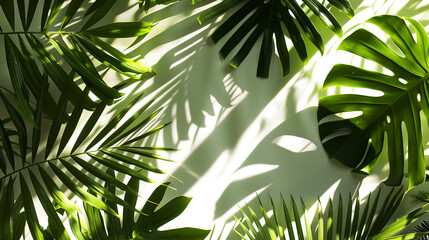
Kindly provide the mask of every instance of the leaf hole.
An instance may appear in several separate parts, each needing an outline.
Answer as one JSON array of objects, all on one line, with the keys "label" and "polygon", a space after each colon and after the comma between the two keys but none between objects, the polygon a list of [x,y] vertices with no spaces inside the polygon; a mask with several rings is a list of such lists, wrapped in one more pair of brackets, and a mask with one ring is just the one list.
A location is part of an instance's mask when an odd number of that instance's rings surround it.
[{"label": "leaf hole", "polygon": [[349,119],[357,117],[362,115],[364,113],[361,111],[352,111],[348,112],[344,112],[335,114],[337,116],[342,118]]},{"label": "leaf hole", "polygon": [[421,102],[421,96],[419,92],[417,95],[417,101],[420,102]]},{"label": "leaf hole", "polygon": [[389,115],[387,115],[386,118],[387,123],[391,123],[391,119]]},{"label": "leaf hole", "polygon": [[408,84],[408,81],[405,80],[401,78],[399,78],[398,81],[405,85]]}]

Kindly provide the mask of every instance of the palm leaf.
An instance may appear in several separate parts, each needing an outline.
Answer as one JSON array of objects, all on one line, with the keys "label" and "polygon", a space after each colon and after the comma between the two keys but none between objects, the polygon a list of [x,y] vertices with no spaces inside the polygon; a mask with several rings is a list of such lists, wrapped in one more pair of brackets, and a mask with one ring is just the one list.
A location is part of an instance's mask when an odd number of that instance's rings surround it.
[{"label": "palm leaf", "polygon": [[[268,1],[250,0],[223,0],[218,4],[206,10],[198,16],[198,21],[201,23],[220,14],[239,4],[243,3],[245,4],[215,30],[211,37],[215,44],[238,25],[240,26],[225,43],[220,51],[223,58],[226,58],[241,41],[245,41],[236,55],[230,60],[230,65],[237,68],[246,57],[255,44],[259,37],[262,36],[262,44],[260,49],[257,72],[257,76],[265,78],[269,77],[269,70],[271,57],[274,47],[273,37],[276,39],[276,47],[283,69],[283,75],[287,75],[290,71],[289,55],[286,44],[285,36],[289,35],[302,61],[307,62],[307,54],[306,45],[301,35],[306,35],[309,39],[318,49],[323,54],[324,48],[324,44],[320,34],[308,16],[302,8],[307,7],[332,31],[341,37],[342,33],[341,26],[329,10],[321,3],[317,0],[305,0],[301,7],[296,0],[272,0]],[[355,14],[348,0],[337,1],[329,0],[328,2],[351,17]],[[200,1],[192,1],[195,3]],[[303,30],[299,30],[298,26]]]},{"label": "palm leaf", "polygon": [[[429,38],[424,29],[419,23],[409,18],[402,18],[395,16],[384,15],[371,18],[367,21],[377,26],[389,36],[404,55],[404,58],[392,50],[381,40],[367,30],[361,29],[357,30],[343,41],[339,48],[375,62],[393,72],[393,76],[382,73],[348,65],[339,64],[335,66],[328,75],[324,84],[324,88],[339,86],[344,87],[356,87],[374,90],[381,92],[383,96],[371,96],[355,94],[339,94],[322,97],[319,102],[318,117],[319,121],[328,116],[339,113],[360,111],[362,114],[356,117],[323,122],[319,126],[320,135],[325,149],[330,157],[336,159],[357,172],[370,174],[377,163],[384,144],[383,140],[386,132],[390,172],[385,184],[396,185],[401,183],[404,173],[405,155],[403,151],[405,143],[402,134],[402,130],[406,130],[408,135],[408,163],[409,189],[425,181],[425,171],[420,114],[421,110],[428,117],[429,111],[427,73],[429,69],[426,55]],[[418,36],[416,43],[405,21],[407,21]],[[405,123],[405,129],[402,129],[401,123]]]},{"label": "palm leaf", "polygon": [[[393,239],[411,239],[409,234],[392,236],[428,212],[423,210],[423,206],[403,216],[389,226],[388,222],[393,214],[398,208],[398,202],[401,202],[404,192],[400,189],[395,192],[393,188],[386,198],[382,206],[378,205],[380,189],[375,200],[368,197],[365,202],[358,199],[349,198],[346,204],[349,206],[347,214],[343,214],[343,202],[341,197],[335,205],[333,199],[329,199],[327,208],[322,212],[320,201],[313,220],[313,224],[309,223],[305,205],[302,200],[300,208],[291,195],[291,207],[286,206],[285,199],[281,196],[281,204],[275,204],[272,200],[270,205],[274,215],[271,219],[266,216],[267,209],[264,205],[259,197],[258,198],[262,220],[256,215],[249,206],[248,211],[240,208],[243,215],[246,220],[246,224],[236,216],[235,217],[244,233],[240,233],[240,229],[235,229],[243,239],[283,239],[286,231],[292,240],[297,236],[299,240],[314,239]],[[257,237],[266,232],[270,232],[270,238],[265,238]],[[359,213],[358,209],[364,209],[363,214]],[[304,214],[304,223],[300,218]],[[249,213],[255,217],[249,218]],[[355,204],[354,210],[350,207]],[[292,221],[290,216],[294,216]],[[284,218],[286,221],[279,220]],[[279,229],[275,232],[273,229]]]},{"label": "palm leaf", "polygon": [[[144,239],[151,239],[200,240],[204,239],[210,231],[194,228],[182,228],[167,230],[158,230],[158,228],[164,225],[180,215],[187,206],[191,199],[186,197],[178,197],[173,199],[166,203],[163,207],[159,207],[159,204],[163,198],[169,183],[164,183],[155,189],[142,208],[138,213],[131,209],[136,207],[137,201],[137,197],[126,192],[124,199],[133,208],[125,208],[122,214],[122,222],[117,218],[113,218],[108,214],[104,219],[101,212],[98,209],[86,204],[85,209],[84,216],[87,220],[87,226],[82,226],[89,231],[87,232],[92,236],[96,238]],[[138,192],[139,184],[139,180],[135,178],[131,178],[126,186]],[[114,210],[119,206],[107,200],[107,202]],[[72,228],[78,228],[82,227],[76,222],[72,224]],[[115,192],[115,187],[112,185],[108,187],[111,192]],[[133,220],[137,218],[137,222]]]},{"label": "palm leaf", "polygon": [[[153,74],[150,68],[128,57],[112,46],[106,47],[108,44],[96,37],[119,38],[145,36],[151,29],[152,23],[138,22],[110,23],[93,28],[114,6],[117,0],[103,1],[97,1],[86,11],[84,21],[87,20],[80,30],[69,30],[68,25],[75,17],[76,13],[85,1],[81,0],[72,1],[64,8],[65,0],[46,0],[42,1],[34,0],[28,1],[28,5],[23,0],[15,1],[9,0],[0,2],[0,6],[8,21],[0,23],[0,29],[8,29],[8,24],[13,28],[10,32],[2,31],[0,37],[4,39],[4,45],[6,52],[4,57],[7,61],[8,70],[12,84],[18,111],[24,120],[36,125],[32,112],[32,101],[39,99],[43,77],[42,72],[46,71],[48,78],[48,82],[53,82],[61,91],[65,91],[65,85],[71,91],[69,100],[73,105],[77,104],[82,93],[81,87],[74,81],[80,79],[85,83],[87,88],[102,101],[110,105],[123,95],[118,90],[107,83],[99,76],[99,72],[104,69],[93,64],[91,58],[94,57],[109,68],[116,70],[125,77],[130,77],[134,79],[141,79],[143,74]],[[44,114],[52,119],[55,115],[51,112],[55,104],[52,90],[44,94],[45,102]],[[35,17],[35,10],[41,6],[40,25],[33,28],[32,23],[36,21]],[[89,98],[85,102],[84,108],[89,110],[96,108],[96,103]],[[70,79],[66,77],[71,67],[77,74],[76,79]],[[17,6],[21,22],[15,22],[15,10]],[[55,24],[60,20],[56,19],[61,13],[65,16],[60,24]],[[24,31],[14,30],[19,23]],[[77,19],[73,29],[83,20]],[[126,63],[121,69],[121,62]],[[83,49],[92,49],[87,51]],[[76,39],[80,39],[79,43]]]},{"label": "palm leaf", "polygon": [[[18,237],[22,235],[24,229],[22,225],[27,222],[33,238],[41,238],[53,233],[52,237],[68,239],[68,235],[54,209],[52,201],[65,210],[73,223],[80,224],[77,206],[66,198],[54,181],[58,179],[70,192],[82,199],[85,204],[95,211],[102,210],[114,216],[119,217],[116,209],[112,209],[107,203],[98,198],[98,195],[115,205],[120,205],[133,212],[138,210],[126,200],[117,197],[115,193],[110,191],[111,187],[103,187],[103,182],[120,189],[128,195],[138,196],[137,191],[123,183],[114,175],[106,174],[105,170],[126,174],[147,182],[154,182],[144,173],[148,171],[159,174],[166,173],[145,161],[149,157],[155,159],[162,158],[152,152],[164,149],[150,146],[140,148],[125,143],[135,136],[145,135],[153,130],[154,121],[153,114],[147,114],[147,106],[137,111],[139,116],[149,115],[150,121],[147,117],[142,119],[135,116],[126,117],[124,112],[113,116],[111,127],[100,130],[94,129],[94,121],[87,121],[100,113],[83,110],[83,103],[76,104],[67,123],[63,123],[62,117],[68,101],[69,91],[63,93],[57,104],[56,117],[52,120],[45,120],[50,126],[46,128],[47,124],[41,124],[39,130],[49,132],[46,142],[36,139],[37,143],[44,142],[38,149],[31,160],[21,159],[32,149],[26,147],[23,153],[14,149],[20,149],[20,144],[11,144],[16,137],[28,139],[28,132],[19,130],[24,121],[20,119],[15,119],[19,114],[15,107],[7,101],[7,96],[3,97],[8,109],[7,121],[0,121],[1,146],[7,154],[2,154],[0,182],[2,186],[0,190],[0,209],[4,215],[11,216],[1,221],[5,239],[11,239],[12,233]],[[100,139],[94,142],[100,147],[84,150],[85,140],[75,146],[74,137],[80,132],[77,123],[82,123],[84,129],[88,123],[91,127],[87,136],[96,136]],[[50,220],[50,229],[44,229],[40,226],[32,198],[37,197],[42,204],[42,209],[48,216]],[[110,135],[115,136],[116,141],[107,147],[98,143]],[[132,102],[126,104],[128,112],[141,97],[139,94]],[[20,189],[26,192],[15,195],[10,193],[14,188]],[[39,109],[43,109],[43,96],[37,103]],[[107,109],[103,107],[100,115],[106,114]],[[35,189],[36,196],[32,196],[30,189]],[[92,191],[88,192],[80,186],[84,186]],[[125,128],[122,128],[121,122],[127,123]],[[66,146],[73,146],[77,149],[71,150]],[[19,213],[23,207],[25,215]],[[16,219],[16,225],[9,220]],[[23,204],[19,204],[19,199],[23,199]],[[16,234],[15,229],[22,231]],[[19,181],[15,181],[15,177],[19,177]],[[114,130],[115,125],[121,126]],[[135,154],[132,149],[138,149]],[[94,165],[93,159],[98,163]],[[84,94],[89,92],[85,89]],[[56,142],[60,144],[57,148]]]}]

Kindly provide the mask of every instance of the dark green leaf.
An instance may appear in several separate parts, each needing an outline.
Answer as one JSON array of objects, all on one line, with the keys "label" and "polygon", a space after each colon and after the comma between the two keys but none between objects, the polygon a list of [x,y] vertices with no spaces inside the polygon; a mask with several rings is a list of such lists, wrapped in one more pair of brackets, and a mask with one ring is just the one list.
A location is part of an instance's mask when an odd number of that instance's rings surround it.
[{"label": "dark green leaf", "polygon": [[26,220],[25,212],[21,212],[15,217],[14,221],[13,230],[13,240],[17,240],[21,239],[25,232]]},{"label": "dark green leaf", "polygon": [[90,149],[92,147],[99,142],[112,130],[116,127],[119,122],[131,108],[133,106],[136,104],[143,94],[141,94],[138,96],[132,101],[123,109],[105,126],[101,132],[97,134],[97,135],[93,140],[87,147],[86,150]]},{"label": "dark green leaf", "polygon": [[285,38],[282,32],[280,24],[276,21],[273,21],[274,35],[275,33],[277,51],[281,62],[283,71],[283,76],[286,76],[290,71],[290,65],[289,54],[286,43]]},{"label": "dark green leaf", "polygon": [[295,0],[291,0],[286,2],[286,3],[288,7],[293,13],[295,17],[299,23],[304,32],[321,53],[323,54],[324,50],[324,44],[322,39],[319,33],[309,18],[297,3]]},{"label": "dark green leaf", "polygon": [[109,207],[102,201],[93,195],[85,191],[81,188],[76,185],[72,180],[57,167],[51,163],[48,164],[62,182],[71,191],[79,197],[85,202],[90,205],[93,206],[98,209],[102,210],[115,216],[120,217],[116,212]]},{"label": "dark green leaf", "polygon": [[330,30],[334,32],[340,37],[341,37],[343,33],[342,30],[341,26],[332,14],[327,10],[325,6],[318,1],[316,0],[305,0],[306,5],[314,12],[316,16],[318,16],[321,20]]},{"label": "dark green leaf", "polygon": [[3,0],[1,1],[0,2],[0,7],[2,8],[7,20],[14,31],[15,25],[15,10],[14,1],[12,0]]},{"label": "dark green leaf", "polygon": [[[132,237],[133,230],[135,229],[134,215],[134,211],[131,209],[124,209],[123,214],[123,230],[125,234],[128,238]],[[132,206],[136,206],[137,200],[137,195],[133,194],[126,193],[124,199],[128,204]],[[131,178],[128,183],[127,186],[132,189],[133,189],[138,192],[139,190],[139,180],[136,178]]]},{"label": "dark green leaf", "polygon": [[[0,91],[0,96],[3,101],[4,106],[5,105],[8,112],[11,117],[14,124],[17,130],[17,133],[19,137],[19,143],[21,158],[21,163],[24,167],[25,159],[26,159],[27,145],[27,134],[26,127],[24,121],[19,113],[7,99],[5,95]],[[9,158],[12,156],[12,160],[13,159],[13,155],[9,155],[10,154],[9,150],[11,150],[12,150],[11,145],[9,149],[6,148],[10,145],[7,143],[9,141],[7,136],[5,136],[5,142],[3,142],[3,147],[5,147],[6,153]],[[1,124],[0,123],[0,128],[4,128],[5,127]],[[14,169],[14,165],[12,164],[12,165]]]},{"label": "dark green leaf", "polygon": [[29,228],[33,239],[40,240],[38,239],[43,240],[43,235],[41,231],[41,227],[38,221],[38,220],[35,208],[33,204],[33,200],[30,191],[24,178],[21,173],[20,175],[19,173],[20,180],[20,184],[21,192],[23,199],[25,212],[28,225]]},{"label": "dark green leaf", "polygon": [[30,178],[32,182],[39,200],[44,210],[48,217],[50,230],[55,238],[56,239],[70,239],[69,235],[68,234],[65,229],[61,220],[58,216],[56,212],[51,203],[51,201],[36,176],[30,170]]},{"label": "dark green leaf", "polygon": [[[116,236],[117,238],[121,238],[126,237],[122,233],[121,224],[120,219],[117,218],[109,214],[105,214],[105,219],[108,235],[112,236]],[[119,195],[116,192],[116,188],[115,184],[113,184],[107,181],[105,181],[105,186],[104,186],[107,190],[115,195]],[[108,168],[106,172],[103,174],[105,174],[111,178],[115,179],[116,181],[121,182],[116,179],[114,170],[109,168]],[[106,204],[111,208],[117,212],[118,206],[112,202],[105,199]],[[129,209],[125,208],[124,207],[124,211]],[[135,206],[135,203],[134,205],[130,204],[131,206]],[[123,217],[124,221],[126,220]]]},{"label": "dark green leaf", "polygon": [[[120,72],[124,74],[128,72],[137,73],[142,73],[140,74],[151,72],[151,69],[139,62],[126,57],[124,54],[98,38],[89,34],[85,35],[92,41],[90,42],[79,36],[75,35],[79,42],[96,58],[101,62],[107,66],[111,67]],[[135,77],[129,75],[126,76]]]},{"label": "dark green leaf", "polygon": [[135,113],[114,132],[103,142],[100,146],[104,148],[109,147],[128,136],[132,134],[134,134],[140,129],[147,125],[160,111],[160,110],[155,111],[152,115],[143,120],[135,126],[129,130],[125,132],[126,129],[132,124],[133,124],[136,119],[154,102],[152,101],[151,101],[145,105],[141,108]]},{"label": "dark green leaf", "polygon": [[183,212],[191,200],[192,198],[181,196],[173,199],[166,204],[158,210],[154,212],[154,213],[150,215],[150,222],[149,222],[142,228],[144,229],[148,229],[157,230],[157,229],[178,216]]},{"label": "dark green leaf", "polygon": [[113,203],[121,205],[127,208],[134,209],[136,210],[134,206],[132,206],[123,200],[112,193],[110,192],[100,184],[95,181],[69,163],[65,161],[61,158],[60,161],[65,168],[78,180],[95,193],[101,196],[107,200]]},{"label": "dark green leaf", "polygon": [[35,13],[39,0],[28,0],[28,9],[27,14],[26,23],[24,27],[24,30],[27,32],[30,26],[33,21],[33,20]]},{"label": "dark green leaf", "polygon": [[41,29],[41,31],[44,31],[44,28],[46,24],[46,20],[48,19],[49,15],[49,10],[51,9],[52,1],[53,0],[45,0],[44,3],[42,12],[41,21],[41,25],[40,23]]},{"label": "dark green leaf", "polygon": [[87,87],[83,92],[79,102],[76,104],[74,109],[68,121],[64,131],[62,135],[60,143],[58,148],[57,157],[61,154],[64,149],[66,145],[70,140],[70,139],[75,131],[80,118],[83,110],[83,106],[84,106],[87,99],[88,93],[89,95],[89,90]]},{"label": "dark green leaf", "polygon": [[139,172],[127,167],[112,160],[105,158],[92,154],[88,154],[89,156],[98,162],[106,166],[115,170],[135,177],[146,182],[148,182],[155,183],[147,177]]},{"label": "dark green leaf", "polygon": [[260,77],[264,78],[268,78],[269,74],[269,70],[271,58],[272,53],[273,43],[272,37],[273,33],[270,28],[266,27],[263,31],[263,38],[262,45],[260,51],[258,65],[257,72],[257,76]]},{"label": "dark green leaf", "polygon": [[180,229],[175,229],[163,231],[156,231],[148,233],[149,232],[140,232],[139,236],[136,237],[136,239],[141,239],[141,240],[145,239],[162,240],[200,240],[205,239],[205,238],[210,232],[210,230],[206,230],[193,228],[178,228]]},{"label": "dark green leaf", "polygon": [[106,106],[106,104],[102,102],[98,104],[98,105],[94,112],[93,111],[90,117],[86,122],[74,145],[71,152],[73,153],[83,142],[89,135],[90,133],[93,129],[98,120],[102,114]]},{"label": "dark green leaf", "polygon": [[[66,83],[71,81],[68,75],[58,63],[56,60],[43,45],[37,38],[32,35],[30,36],[26,36],[32,48],[41,62],[44,68],[55,84],[61,91],[66,91],[65,86],[69,86],[70,93],[70,100],[73,104],[77,104],[82,93],[82,90],[74,83]],[[90,110],[95,108],[96,104],[90,99],[88,99],[87,104],[84,108]]]},{"label": "dark green leaf", "polygon": [[121,189],[129,194],[138,195],[138,192],[137,192],[120,181],[116,178],[106,173],[95,166],[76,156],[72,156],[73,160],[77,162],[81,167],[93,175],[99,178],[107,183],[112,184],[112,185]]},{"label": "dark green leaf", "polygon": [[26,22],[26,13],[25,8],[26,4],[24,0],[16,0],[19,14],[21,21],[22,26],[25,26]]},{"label": "dark green leaf", "polygon": [[23,69],[21,69],[21,65],[19,63],[19,57],[16,46],[13,43],[11,38],[6,35],[4,39],[5,39],[6,58],[8,68],[15,94],[16,94],[16,98],[18,109],[22,117],[28,122],[35,126],[36,126],[34,121],[33,114],[28,102],[29,101],[29,97],[26,89],[24,83],[25,82],[23,74]]},{"label": "dark green leaf", "polygon": [[[24,42],[23,38],[20,36],[18,36],[22,53],[19,58],[22,69],[25,77],[26,83],[35,98],[38,99],[42,91],[41,86],[45,86],[47,88],[47,84],[43,85],[43,81],[44,81],[46,77],[46,84],[48,76],[44,72],[43,76],[40,72],[36,62],[28,49],[26,44]],[[54,111],[56,104],[52,96],[47,90],[44,94],[43,114],[46,114],[49,119],[53,119],[55,113]]]},{"label": "dark green leaf", "polygon": [[[66,88],[61,94],[60,97],[56,111],[57,112],[56,117],[52,120],[52,124],[50,128],[45,151],[45,158],[47,159],[55,143],[63,121],[63,117],[66,112],[66,108],[69,98],[71,94],[67,85]],[[74,74],[70,74],[69,79],[73,79]]]},{"label": "dark green leaf", "polygon": [[94,73],[87,65],[90,62],[89,59],[83,59],[75,55],[77,50],[70,45],[67,46],[71,49],[67,49],[50,38],[51,43],[70,65],[75,71],[79,73],[83,80],[86,84],[91,90],[94,94],[109,105],[113,103],[113,99],[121,97],[123,94],[119,93],[117,90],[110,87],[103,81],[99,75]]},{"label": "dark green leaf", "polygon": [[37,128],[33,126],[32,143],[32,161],[33,163],[35,159],[38,152],[39,145],[40,141],[41,131],[42,125],[41,127],[42,115],[43,109],[45,104],[44,99],[45,94],[47,91],[47,87],[48,77],[46,73],[43,77],[43,81],[40,92],[39,97],[37,100],[36,108],[34,118],[37,125],[37,126],[41,126]]},{"label": "dark green leaf", "polygon": [[2,170],[3,174],[6,174],[7,168],[6,157],[4,155],[2,150],[0,148],[0,169]]},{"label": "dark green leaf", "polygon": [[1,141],[12,169],[15,169],[15,166],[14,155],[11,143],[8,135],[4,126],[2,122],[0,120],[0,135]]},{"label": "dark green leaf", "polygon": [[349,1],[345,0],[328,0],[331,4],[335,6],[339,9],[346,13],[349,17],[353,17],[354,16],[354,12],[352,7]]},{"label": "dark green leaf", "polygon": [[117,153],[106,150],[101,150],[102,152],[111,157],[115,159],[123,162],[126,163],[137,166],[148,171],[149,171],[162,174],[166,174],[165,172],[157,168],[150,165],[134,159],[130,157]]},{"label": "dark green leaf", "polygon": [[[212,39],[214,43],[216,43],[241,22],[257,5],[258,7],[258,1],[249,1],[230,17],[221,25],[215,30],[211,36],[211,40]],[[226,4],[226,0],[222,2],[218,4]],[[198,17],[199,18],[204,15],[204,12]],[[229,2],[233,2],[235,1],[231,1]]]},{"label": "dark green leaf", "polygon": [[[1,193],[0,198],[0,212],[2,213],[2,217],[0,219],[0,238],[3,239],[11,239],[12,237],[12,219],[13,221],[12,211],[14,203],[14,191],[13,189],[14,181],[15,180],[10,177],[9,176],[6,186],[3,186],[0,192]],[[0,184],[6,183],[6,180],[2,181]]]},{"label": "dark green leaf", "polygon": [[84,207],[86,215],[88,219],[88,223],[89,229],[94,239],[107,239],[107,235],[106,231],[102,217],[101,212],[97,209],[87,204],[84,204]]}]

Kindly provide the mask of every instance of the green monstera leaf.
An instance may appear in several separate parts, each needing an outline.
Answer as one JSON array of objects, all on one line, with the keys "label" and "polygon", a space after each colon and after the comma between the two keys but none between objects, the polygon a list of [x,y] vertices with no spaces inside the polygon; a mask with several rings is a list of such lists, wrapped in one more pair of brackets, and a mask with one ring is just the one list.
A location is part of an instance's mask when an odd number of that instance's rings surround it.
[{"label": "green monstera leaf", "polygon": [[[339,49],[352,53],[374,62],[391,71],[393,74],[383,73],[379,71],[372,71],[353,66],[340,64],[333,67],[325,80],[324,89],[331,87],[351,87],[377,91],[382,94],[377,95],[347,94],[336,94],[322,97],[319,102],[318,118],[320,122],[319,129],[323,145],[329,156],[339,161],[358,172],[369,174],[375,167],[382,151],[386,133],[390,172],[385,184],[392,185],[397,185],[401,183],[404,173],[405,158],[404,145],[408,144],[408,165],[409,189],[425,181],[425,169],[424,150],[422,140],[422,125],[420,115],[421,111],[429,120],[428,63],[429,37],[421,24],[411,18],[403,18],[396,16],[384,15],[371,18],[368,22],[374,24],[387,34],[400,50],[394,51],[384,42],[370,32],[364,29],[360,29],[354,32],[340,44]],[[348,112],[361,112],[358,116],[346,119],[326,120],[328,116]],[[406,131],[408,136],[408,142],[404,138],[402,131]],[[413,36],[411,30],[416,32],[416,41]]]},{"label": "green monstera leaf", "polygon": [[[257,72],[257,76],[265,78],[269,77],[269,70],[271,57],[274,49],[274,38],[275,38],[277,53],[281,60],[284,76],[290,72],[290,65],[289,54],[285,39],[285,35],[289,37],[293,43],[302,61],[307,62],[308,58],[307,53],[307,48],[302,35],[305,35],[318,49],[323,55],[324,47],[322,37],[310,18],[310,12],[317,16],[330,30],[341,36],[343,32],[341,26],[334,16],[326,6],[317,0],[304,0],[302,6],[295,0],[270,0],[266,1],[256,0],[223,0],[218,4],[206,10],[197,18],[200,23],[225,12],[238,4],[245,3],[237,11],[217,28],[215,32],[211,35],[211,39],[216,43],[232,31],[234,32],[229,38],[220,51],[221,56],[225,59],[242,40],[246,40],[238,52],[229,63],[236,69],[247,56],[256,43],[260,36],[264,36],[260,50]],[[351,17],[355,14],[348,0],[328,0],[328,2]],[[233,31],[237,25],[241,25],[238,29]],[[202,1],[194,0],[194,3]],[[307,8],[311,11],[305,12]]]}]

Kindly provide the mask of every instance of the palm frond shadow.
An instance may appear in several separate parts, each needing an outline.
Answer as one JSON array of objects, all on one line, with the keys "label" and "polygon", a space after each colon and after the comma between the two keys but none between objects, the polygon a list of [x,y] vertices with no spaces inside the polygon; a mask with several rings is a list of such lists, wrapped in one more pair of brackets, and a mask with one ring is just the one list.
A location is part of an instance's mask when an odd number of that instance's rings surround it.
[{"label": "palm frond shadow", "polygon": [[[240,179],[232,182],[227,185],[216,203],[216,218],[224,216],[226,212],[238,204],[248,196],[260,189],[267,188],[265,191],[273,193],[287,193],[295,196],[298,195],[309,201],[316,201],[318,196],[320,196],[333,186],[336,186],[337,191],[342,192],[347,191],[350,187],[355,188],[360,185],[362,178],[352,174],[342,172],[345,168],[339,164],[335,165],[328,158],[320,158],[323,154],[323,149],[321,145],[317,140],[318,136],[314,134],[315,130],[307,129],[306,134],[302,134],[302,129],[312,125],[306,119],[313,119],[316,111],[316,108],[308,108],[293,115],[279,125],[268,134],[264,138],[251,152],[244,162],[234,170],[229,178],[234,179],[234,176],[241,176]],[[266,171],[259,172],[258,169],[266,167]]]},{"label": "palm frond shadow", "polygon": [[[147,92],[159,91],[156,95],[160,102],[169,102],[168,106],[165,112],[164,119],[169,121],[173,118],[177,118],[174,124],[178,126],[164,132],[164,138],[167,144],[177,144],[181,140],[189,140],[190,136],[189,132],[191,125],[195,124],[199,128],[205,127],[204,116],[213,115],[214,111],[212,106],[215,102],[221,105],[223,112],[231,107],[232,98],[236,98],[231,94],[237,89],[242,92],[257,91],[253,82],[255,77],[247,74],[242,77],[235,77],[248,70],[229,72],[229,65],[221,61],[216,57],[208,59],[203,55],[210,55],[217,56],[218,46],[212,47],[211,43],[207,41],[210,30],[221,23],[215,23],[205,24],[201,30],[197,31],[200,27],[195,19],[197,15],[190,8],[187,1],[182,1],[153,12],[143,18],[149,21],[173,16],[179,12],[187,18],[171,25],[164,31],[154,36],[149,35],[144,44],[131,52],[129,56],[135,56],[157,54],[153,50],[172,42],[174,46],[153,66],[157,73],[154,83],[147,88]],[[291,61],[291,76],[302,68],[303,64],[299,61]],[[273,79],[279,79],[278,72],[280,64],[277,62],[271,65],[277,72]],[[246,59],[244,63],[248,69],[256,69],[252,62]],[[292,77],[287,77],[285,83],[275,84],[267,88],[276,86],[279,90]],[[323,32],[323,39],[333,38],[333,33]],[[308,48],[309,57],[316,53],[316,48]],[[295,51],[291,51],[291,59],[297,59],[298,55]],[[252,56],[257,57],[257,51],[250,51]],[[340,18],[341,23],[345,23],[347,19]],[[178,133],[178,137],[173,139],[173,133]],[[156,70],[169,68],[169,71]],[[359,4],[360,0],[352,4]],[[204,3],[199,1],[198,6]],[[186,38],[187,34],[191,38]],[[227,86],[230,82],[232,86]]]}]

